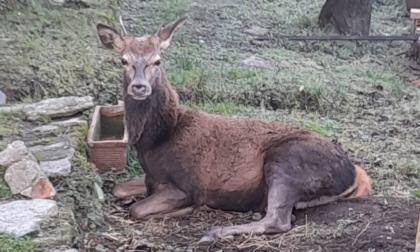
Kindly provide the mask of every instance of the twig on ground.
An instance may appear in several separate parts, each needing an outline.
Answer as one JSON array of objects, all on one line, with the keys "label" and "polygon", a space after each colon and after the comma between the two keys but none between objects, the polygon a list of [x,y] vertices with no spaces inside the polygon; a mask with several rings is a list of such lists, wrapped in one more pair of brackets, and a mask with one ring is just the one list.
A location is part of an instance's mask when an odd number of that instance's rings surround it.
[{"label": "twig on ground", "polygon": [[357,235],[352,243],[352,247],[356,242],[358,238],[359,238],[361,234],[365,232],[369,226],[371,221],[371,220],[370,218],[367,224],[363,230]]}]

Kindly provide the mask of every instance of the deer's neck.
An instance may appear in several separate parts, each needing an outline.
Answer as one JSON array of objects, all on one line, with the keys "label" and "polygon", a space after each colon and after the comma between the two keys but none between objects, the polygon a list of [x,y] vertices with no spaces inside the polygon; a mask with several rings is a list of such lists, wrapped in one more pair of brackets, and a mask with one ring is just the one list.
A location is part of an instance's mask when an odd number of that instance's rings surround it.
[{"label": "deer's neck", "polygon": [[129,135],[129,140],[130,144],[135,146],[138,152],[144,152],[166,141],[169,137],[177,123],[178,115],[178,95],[171,85],[170,85],[162,71],[160,75],[156,80],[156,83],[153,84],[154,88],[152,93],[146,100],[140,101],[135,100],[126,94],[126,88],[124,88],[125,118]]}]

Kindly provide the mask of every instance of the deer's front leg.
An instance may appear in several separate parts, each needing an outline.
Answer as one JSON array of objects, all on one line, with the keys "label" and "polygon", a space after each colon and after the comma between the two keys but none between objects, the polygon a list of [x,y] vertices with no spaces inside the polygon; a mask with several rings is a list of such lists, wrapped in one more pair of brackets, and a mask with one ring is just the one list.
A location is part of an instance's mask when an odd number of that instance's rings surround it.
[{"label": "deer's front leg", "polygon": [[156,190],[153,194],[146,198],[135,203],[131,206],[129,210],[130,216],[134,219],[145,219],[152,215],[157,215],[169,213],[179,209],[187,207],[193,205],[190,197],[182,191],[170,184],[162,184],[157,186]]},{"label": "deer's front leg", "polygon": [[123,198],[140,195],[146,195],[147,191],[145,180],[146,177],[147,176],[143,175],[139,177],[129,181],[119,184],[115,185],[112,192],[113,195],[118,198]]}]

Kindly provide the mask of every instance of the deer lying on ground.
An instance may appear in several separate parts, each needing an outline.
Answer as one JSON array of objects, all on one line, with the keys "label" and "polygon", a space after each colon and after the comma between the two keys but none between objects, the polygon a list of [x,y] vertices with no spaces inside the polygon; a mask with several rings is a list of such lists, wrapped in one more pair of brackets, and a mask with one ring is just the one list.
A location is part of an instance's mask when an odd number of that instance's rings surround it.
[{"label": "deer lying on ground", "polygon": [[252,119],[235,119],[180,107],[177,93],[168,81],[161,63],[161,52],[168,47],[174,34],[186,21],[187,16],[182,16],[174,21],[161,27],[156,34],[136,37],[127,33],[123,26],[123,34],[119,33],[113,28],[103,24],[97,24],[98,34],[103,46],[120,54],[124,74],[123,78],[125,117],[130,142],[136,149],[139,161],[144,171],[145,177],[117,185],[112,192],[116,197],[125,197],[145,193],[147,197],[133,204],[128,211],[133,219],[145,219],[157,216],[180,216],[189,214],[195,207],[206,206],[210,208],[228,211],[254,211],[265,212],[265,216],[261,220],[246,224],[227,227],[214,227],[199,241],[211,241],[218,237],[224,237],[239,234],[262,234],[286,232],[290,230],[293,218],[292,210],[306,208],[339,200],[366,197],[372,192],[370,179],[364,169],[353,164],[339,146],[315,132],[275,122]]}]

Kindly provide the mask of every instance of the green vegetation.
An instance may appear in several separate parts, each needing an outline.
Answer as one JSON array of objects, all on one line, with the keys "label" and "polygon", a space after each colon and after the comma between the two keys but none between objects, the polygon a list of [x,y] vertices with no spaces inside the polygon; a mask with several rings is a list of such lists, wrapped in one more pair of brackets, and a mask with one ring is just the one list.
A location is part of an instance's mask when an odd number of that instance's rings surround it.
[{"label": "green vegetation", "polygon": [[37,244],[33,242],[28,238],[27,237],[23,238],[18,238],[13,236],[2,234],[0,234],[0,247],[2,252],[28,252],[33,251],[37,248]]}]

